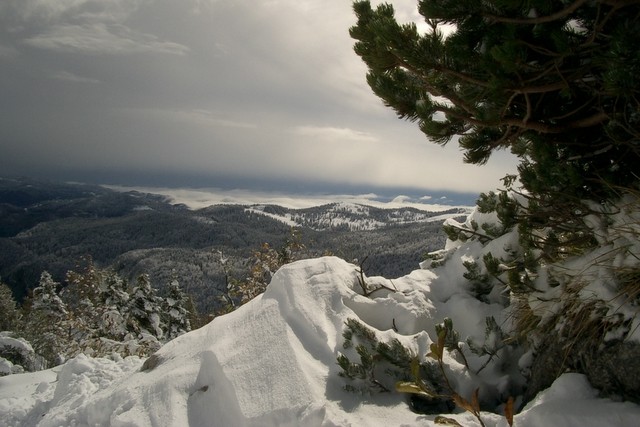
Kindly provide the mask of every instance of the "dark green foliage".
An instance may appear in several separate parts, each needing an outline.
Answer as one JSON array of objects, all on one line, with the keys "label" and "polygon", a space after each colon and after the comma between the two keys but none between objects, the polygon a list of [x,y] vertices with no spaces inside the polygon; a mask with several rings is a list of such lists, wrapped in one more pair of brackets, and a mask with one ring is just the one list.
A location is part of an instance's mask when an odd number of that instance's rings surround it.
[{"label": "dark green foliage", "polygon": [[460,346],[460,337],[458,332],[453,327],[453,321],[449,318],[445,318],[442,323],[435,325],[436,335],[444,348],[450,351],[454,351],[461,357],[466,368],[469,369],[468,362]]},{"label": "dark green foliage", "polygon": [[443,225],[443,229],[448,238],[453,241],[458,241],[465,242],[470,239],[472,240],[477,239],[482,243],[486,243],[492,240],[494,236],[487,235],[483,229],[478,224],[478,223],[472,220],[469,224],[460,224],[456,225],[451,223],[446,223]]},{"label": "dark green foliage", "polygon": [[449,318],[445,318],[442,323],[438,324],[435,327],[437,337],[443,336],[445,337],[444,342],[444,347],[449,350],[453,350],[460,351],[459,344],[459,333],[453,329],[453,321]]},{"label": "dark green foliage", "polygon": [[[561,239],[578,249],[594,246],[581,219],[573,217],[576,210],[585,210],[581,200],[588,199],[599,201],[614,198],[621,188],[635,188],[638,183],[637,166],[640,162],[640,77],[640,52],[637,47],[640,31],[640,3],[597,1],[550,2],[541,0],[527,1],[486,1],[420,0],[417,7],[431,29],[421,34],[414,24],[400,25],[395,21],[393,6],[384,4],[373,9],[368,1],[353,2],[358,24],[351,28],[351,35],[356,41],[354,49],[369,68],[367,80],[373,91],[402,118],[415,121],[430,140],[444,145],[457,134],[467,162],[483,165],[495,149],[509,149],[520,158],[519,180],[530,196],[526,217],[514,217],[515,206],[509,204],[505,194],[487,196],[479,201],[484,208],[493,203],[505,229],[527,220],[533,229],[547,227],[564,229]],[[441,30],[443,24],[455,24],[455,31],[445,36]],[[499,230],[484,230],[490,235],[499,234]],[[469,234],[449,235],[464,239]]]},{"label": "dark green foliage", "polygon": [[495,209],[498,219],[502,225],[502,229],[499,233],[500,235],[516,226],[518,222],[518,212],[522,209],[513,198],[505,191],[502,191],[498,193]]},{"label": "dark green foliage", "polygon": [[16,302],[9,287],[0,281],[0,331],[11,331],[16,327],[19,319],[19,315]]},{"label": "dark green foliage", "polygon": [[501,350],[508,346],[508,337],[497,323],[494,317],[490,316],[485,319],[486,323],[484,342],[481,344],[475,343],[472,339],[467,339],[467,343],[471,351],[478,356],[488,356],[488,357],[484,364],[479,368],[478,372],[484,369],[494,358],[498,357]]},{"label": "dark green foliage", "polygon": [[343,333],[344,341],[343,347],[347,350],[353,348],[359,357],[359,363],[352,362],[345,354],[339,354],[337,361],[342,370],[339,375],[352,381],[344,387],[351,391],[365,392],[369,390],[390,391],[392,387],[385,375],[390,371],[390,365],[407,369],[411,360],[411,355],[396,339],[389,344],[379,342],[374,331],[356,319],[349,318],[345,323],[346,328]]},{"label": "dark green foliage", "polygon": [[[508,286],[513,291],[522,291],[523,285],[523,277],[527,277],[526,268],[536,269],[532,261],[529,266],[523,261],[524,257],[519,251],[511,250],[507,245],[500,248],[506,253],[505,257],[496,257],[490,252],[486,252],[481,258],[463,261],[463,266],[466,270],[462,276],[471,283],[471,293],[479,300],[486,303],[500,303],[508,305],[509,300],[502,295]],[[488,214],[497,211],[502,205],[517,206],[513,200],[505,202],[494,193],[481,195],[479,208],[482,213]],[[511,230],[502,225],[501,221],[490,223],[484,223],[479,227],[486,237],[474,236],[484,242],[498,238]],[[517,216],[518,208],[513,210],[513,217]]]},{"label": "dark green foliage", "polygon": [[472,286],[472,292],[475,297],[484,302],[488,302],[486,296],[492,291],[494,283],[491,282],[487,274],[483,274],[479,265],[474,261],[464,261],[463,265],[467,271],[462,274],[464,278],[471,282]]},{"label": "dark green foliage", "polygon": [[[395,389],[395,382],[400,381],[409,381],[412,377],[412,370],[419,370],[421,376],[429,381],[429,387],[434,390],[434,397],[442,387],[442,381],[435,365],[431,362],[415,363],[416,356],[397,339],[392,339],[388,342],[381,342],[374,331],[358,320],[350,318],[345,323],[346,328],[343,332],[344,343],[343,348],[353,354],[354,349],[359,361],[354,363],[346,354],[339,354],[336,361],[342,370],[339,375],[347,379],[346,390],[355,392],[366,393],[373,391],[389,392]],[[430,401],[429,404],[414,401],[411,406],[432,407],[435,403]]]},{"label": "dark green foliage", "polygon": [[346,328],[343,333],[343,337],[345,340],[344,344],[344,348],[350,348],[353,346],[353,342],[354,338],[363,339],[370,344],[377,343],[377,339],[374,331],[366,326],[362,323],[355,319],[350,318],[345,322]]},{"label": "dark green foliage", "polygon": [[463,242],[467,240],[467,236],[463,231],[458,228],[451,225],[445,224],[443,226],[443,230],[447,236],[448,240],[455,241],[459,240]]},{"label": "dark green foliage", "polygon": [[[481,417],[481,409],[479,397],[479,387],[474,390],[470,401],[460,395],[449,378],[444,360],[445,350],[455,351],[463,358],[467,371],[469,367],[466,358],[459,344],[459,334],[454,330],[452,320],[446,317],[443,322],[435,326],[437,341],[430,343],[430,351],[426,356],[436,362],[438,370],[442,383],[441,391],[434,389],[430,380],[424,376],[418,358],[413,358],[411,364],[411,379],[407,381],[400,381],[396,383],[396,390],[405,393],[425,399],[431,408],[427,413],[441,413],[453,408],[444,404],[454,405],[473,414],[481,426],[485,426],[484,422]],[[511,397],[506,405],[510,406],[514,405]],[[437,417],[436,420],[447,421],[441,417]],[[490,358],[480,371],[492,360]],[[436,412],[430,412],[435,408]]]},{"label": "dark green foliage", "polygon": [[490,253],[488,253],[483,256],[483,261],[485,265],[488,274],[495,277],[501,274],[500,268],[501,260],[495,257]]},{"label": "dark green foliage", "polygon": [[[372,8],[369,1],[354,1],[357,23],[350,31],[356,41],[354,49],[368,67],[367,81],[375,94],[400,117],[416,123],[429,140],[442,145],[457,137],[466,162],[483,165],[495,150],[508,149],[519,158],[518,175],[504,178],[505,191],[482,195],[478,202],[480,214],[496,214],[497,222],[479,215],[464,224],[449,223],[444,229],[449,239],[463,243],[469,239],[486,245],[483,257],[465,261],[466,275],[477,298],[490,303],[505,293],[505,303],[516,302],[512,315],[518,334],[534,344],[547,340],[548,331],[565,331],[577,326],[568,334],[550,339],[568,350],[581,340],[579,330],[595,331],[593,349],[606,354],[606,334],[589,324],[601,326],[608,312],[618,312],[620,323],[629,303],[614,308],[610,304],[629,292],[624,281],[603,280],[602,276],[616,276],[624,248],[616,249],[618,242],[637,239],[635,214],[638,207],[640,148],[640,52],[640,1],[577,0],[561,1],[469,0],[419,0],[418,9],[428,27],[420,32],[415,24],[398,24],[392,6],[385,4]],[[509,351],[505,334],[492,318],[488,318],[484,344],[468,343],[488,362]],[[443,351],[458,339],[446,323],[439,326],[437,343],[433,343],[430,355],[443,367]],[[609,254],[601,253],[578,272],[565,262],[600,248],[613,248]],[[583,288],[602,284],[619,295],[610,301],[601,301],[597,291],[583,292]],[[477,393],[470,402],[452,395],[458,406],[478,415]],[[520,248],[511,248],[513,235],[500,239],[507,231],[517,231]],[[418,380],[405,386],[407,392],[425,392]],[[630,212],[626,224],[616,224],[620,212]],[[587,360],[577,371],[589,372]],[[443,24],[453,24],[445,35]],[[564,301],[573,311],[561,307]],[[448,254],[441,252],[440,263]],[[637,254],[624,254],[636,260]]]}]

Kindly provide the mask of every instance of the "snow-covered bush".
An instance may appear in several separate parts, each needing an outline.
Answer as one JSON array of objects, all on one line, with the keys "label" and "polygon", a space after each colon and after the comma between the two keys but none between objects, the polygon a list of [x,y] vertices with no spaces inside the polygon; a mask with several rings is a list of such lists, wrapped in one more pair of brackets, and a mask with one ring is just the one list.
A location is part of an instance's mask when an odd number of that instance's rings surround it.
[{"label": "snow-covered bush", "polygon": [[43,364],[43,360],[35,354],[34,350],[30,343],[24,339],[14,337],[11,332],[0,332],[0,376],[37,370],[42,368]]},{"label": "snow-covered bush", "polygon": [[[435,358],[442,367],[442,372],[427,354],[439,354],[433,350],[419,352],[395,332],[387,331],[383,337],[355,320],[347,322],[344,337],[345,350],[337,357],[348,389],[354,391],[393,390],[393,381],[401,381],[398,390],[416,394],[410,404],[419,410],[442,410],[442,401],[434,400],[434,396],[453,402],[461,383],[448,388],[445,378],[462,369],[467,377],[464,388],[473,383],[481,390],[479,405],[484,410],[494,411],[511,396],[527,402],[567,370],[583,373],[604,393],[637,401],[639,384],[634,379],[639,367],[640,319],[637,314],[640,303],[640,200],[635,194],[628,194],[613,205],[591,205],[590,210],[574,221],[598,243],[585,247],[586,236],[581,235],[575,248],[568,236],[557,229],[532,227],[522,219],[529,218],[531,198],[521,193],[503,191],[483,195],[474,211],[462,223],[449,218],[445,224],[448,240],[444,249],[431,253],[422,266],[449,283],[445,298],[460,294],[475,299],[479,305],[475,311],[454,311],[433,330],[425,330],[434,346],[450,356]],[[484,322],[484,333],[459,333],[452,327],[455,323]],[[486,379],[497,375],[505,379],[497,389]],[[568,234],[575,237],[575,226],[571,225]],[[393,292],[392,288],[384,286],[385,292]],[[467,394],[467,403],[474,400]]]},{"label": "snow-covered bush", "polygon": [[[569,238],[561,233],[556,233],[554,251],[550,256],[542,249],[535,250],[541,260],[532,283],[532,291],[522,296],[516,316],[519,322],[519,333],[526,337],[537,360],[531,378],[540,379],[538,373],[547,371],[552,360],[563,360],[562,364],[555,363],[555,370],[562,371],[567,369],[586,373],[590,381],[603,392],[631,399],[640,403],[640,385],[635,379],[640,373],[640,366],[637,362],[640,350],[640,198],[637,192],[624,192],[618,199],[599,202],[585,201],[583,210],[575,213],[574,221],[579,222],[584,230],[576,234],[573,227]],[[532,387],[532,391],[548,386],[556,377],[547,377],[543,383]],[[587,248],[583,244],[586,240],[593,241]]]},{"label": "snow-covered bush", "polygon": [[[583,211],[575,211],[565,222],[560,223],[557,209],[546,210],[553,221],[534,221],[543,212],[535,197],[520,193],[501,192],[498,196],[492,193],[481,197],[478,208],[463,224],[450,220],[444,225],[450,239],[445,250],[431,254],[430,266],[444,266],[450,259],[458,259],[462,250],[463,277],[469,281],[471,292],[484,302],[502,303],[510,315],[510,325],[487,324],[487,330],[495,330],[493,346],[519,345],[528,352],[519,365],[529,379],[527,400],[552,383],[563,371],[570,370],[585,373],[601,391],[636,400],[640,389],[631,372],[640,372],[640,366],[632,360],[640,353],[640,318],[637,313],[640,302],[640,200],[637,192],[626,192],[618,199],[599,203],[582,201]],[[469,350],[491,353],[490,348],[469,338]],[[613,353],[617,354],[616,362],[611,362]]]},{"label": "snow-covered bush", "polygon": [[[443,311],[447,316],[439,319],[431,317],[432,328],[421,331],[415,338],[419,344],[409,341],[399,330],[385,331],[384,337],[356,320],[348,321],[343,335],[345,349],[338,357],[341,373],[347,380],[345,387],[349,390],[360,392],[395,390],[412,394],[409,402],[414,411],[429,413],[450,412],[455,406],[472,411],[499,411],[511,399],[522,395],[525,382],[519,362],[524,351],[517,337],[516,323],[509,310],[514,297],[525,291],[523,284],[530,280],[522,277],[528,273],[523,266],[524,252],[519,242],[519,234],[514,222],[507,216],[517,211],[517,197],[505,193],[495,194],[484,195],[481,203],[462,223],[450,218],[445,223],[445,229],[449,237],[444,249],[429,254],[428,259],[421,264],[423,268],[432,272],[444,288],[433,289],[424,297],[440,300],[451,306]],[[391,286],[370,284],[389,293],[400,293]],[[471,403],[476,389],[480,390],[476,409]],[[456,323],[461,325],[461,331],[455,328]],[[498,384],[494,378],[502,378]],[[430,316],[427,311],[421,316]]]}]

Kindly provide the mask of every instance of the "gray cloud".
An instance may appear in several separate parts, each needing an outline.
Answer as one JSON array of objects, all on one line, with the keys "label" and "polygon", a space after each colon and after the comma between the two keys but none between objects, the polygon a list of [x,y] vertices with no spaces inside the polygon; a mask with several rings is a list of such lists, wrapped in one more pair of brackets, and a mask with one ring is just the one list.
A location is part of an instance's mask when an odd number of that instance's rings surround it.
[{"label": "gray cloud", "polygon": [[[182,174],[240,177],[247,183],[273,180],[397,187],[412,187],[476,191],[494,188],[503,174],[513,170],[513,162],[508,155],[499,155],[484,168],[464,165],[454,143],[444,149],[429,143],[412,124],[402,122],[375,97],[365,83],[365,67],[353,52],[348,30],[355,20],[348,0],[263,0],[6,0],[0,4],[0,149],[0,170],[15,174],[56,173],[67,171],[98,172],[114,182],[131,172],[161,175]],[[399,16],[406,21],[416,16],[413,2],[400,2]]]},{"label": "gray cloud", "polygon": [[189,51],[188,47],[175,43],[162,41],[151,35],[135,32],[122,25],[107,25],[103,23],[80,25],[56,25],[46,32],[27,39],[23,42],[35,47],[63,52],[73,52],[89,54],[131,54],[148,52],[152,53],[185,54]]},{"label": "gray cloud", "polygon": [[55,73],[52,77],[53,78],[65,81],[83,83],[98,84],[102,82],[96,79],[79,76],[75,74],[65,71],[60,71]]},{"label": "gray cloud", "polygon": [[27,23],[33,23],[37,25],[64,20],[72,20],[77,19],[95,21],[123,21],[127,18],[144,3],[149,3],[149,0],[111,0],[107,1],[101,0],[5,0],[0,6],[0,13],[17,26]]}]

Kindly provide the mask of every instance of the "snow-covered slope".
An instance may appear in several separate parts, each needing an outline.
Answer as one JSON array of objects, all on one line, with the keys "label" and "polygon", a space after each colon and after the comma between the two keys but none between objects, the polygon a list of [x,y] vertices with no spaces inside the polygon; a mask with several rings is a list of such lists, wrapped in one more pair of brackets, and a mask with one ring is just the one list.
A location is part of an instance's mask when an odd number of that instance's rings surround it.
[{"label": "snow-covered slope", "polygon": [[[463,336],[483,335],[484,325],[477,321],[486,315],[503,316],[501,307],[481,303],[466,292],[452,261],[446,269],[417,270],[407,276],[390,281],[379,277],[365,279],[370,290],[385,285],[398,291],[382,289],[367,297],[363,296],[356,267],[332,256],[288,264],[276,273],[266,293],[234,312],[214,319],[209,325],[171,341],[145,362],[136,358],[111,361],[80,356],[53,370],[32,374],[21,374],[0,378],[0,423],[9,426],[85,426],[415,426],[434,425],[435,415],[421,415],[411,412],[403,396],[389,393],[355,394],[344,390],[345,380],[338,376],[337,354],[344,352],[342,335],[347,319],[354,318],[374,329],[381,340],[396,337],[418,354],[426,354],[432,341],[429,335],[443,318],[455,314],[456,328]],[[515,426],[635,426],[640,418],[640,406],[598,399],[582,375],[567,374],[533,401],[515,419]],[[496,390],[505,382],[488,368],[481,377],[471,380],[460,362],[447,352],[445,356],[452,382],[458,386],[460,395],[469,395],[475,386]],[[474,417],[466,412],[446,415],[467,426],[479,425]],[[505,419],[495,414],[482,413],[486,426],[507,426]],[[470,356],[469,365],[476,366],[483,361]]]},{"label": "snow-covered slope", "polygon": [[448,218],[459,217],[470,213],[471,207],[458,207],[431,205],[431,210],[418,209],[414,207],[381,208],[362,204],[346,202],[340,202],[304,209],[292,209],[270,205],[255,205],[246,208],[246,212],[267,216],[294,227],[306,227],[318,230],[345,229],[353,231],[374,230],[393,225],[427,222],[441,222]]}]

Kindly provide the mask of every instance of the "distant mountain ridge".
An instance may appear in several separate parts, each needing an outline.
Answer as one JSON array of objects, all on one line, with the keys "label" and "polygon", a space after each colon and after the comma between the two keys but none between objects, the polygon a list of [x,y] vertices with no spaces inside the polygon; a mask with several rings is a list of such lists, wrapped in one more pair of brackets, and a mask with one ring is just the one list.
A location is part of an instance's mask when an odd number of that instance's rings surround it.
[{"label": "distant mountain ridge", "polygon": [[11,237],[40,223],[69,217],[102,218],[122,216],[137,208],[149,208],[157,210],[177,209],[168,203],[163,196],[133,192],[125,193],[116,192],[97,185],[74,183],[64,183],[21,177],[8,178],[0,176],[0,237]]},{"label": "distant mountain ridge", "polygon": [[428,212],[411,207],[393,208],[380,208],[357,203],[341,202],[311,208],[299,209],[288,209],[277,206],[261,205],[254,205],[248,208],[247,211],[264,215],[292,226],[310,228],[317,231],[336,230],[362,231],[379,229],[393,225],[400,225],[427,222],[443,221],[447,218],[468,214],[469,209],[461,208],[452,208],[448,210],[436,212]]},{"label": "distant mountain ridge", "polygon": [[367,274],[394,277],[406,274],[417,267],[424,253],[442,247],[445,238],[440,225],[444,218],[466,215],[465,208],[454,208],[439,212],[428,212],[409,207],[385,209],[360,204],[341,202],[303,209],[294,209],[273,205],[215,205],[191,211],[183,205],[173,205],[163,196],[132,191],[120,192],[93,185],[45,181],[26,178],[0,178],[0,278],[11,286],[18,297],[22,299],[27,289],[35,285],[41,272],[47,269],[57,280],[62,281],[67,271],[73,269],[80,257],[90,255],[99,266],[113,268],[124,277],[131,279],[142,273],[150,273],[154,286],[162,288],[174,277],[178,278],[186,289],[197,297],[202,309],[207,310],[214,306],[226,283],[225,274],[219,261],[219,252],[230,259],[231,273],[240,278],[246,272],[248,259],[265,241],[278,248],[290,234],[291,226],[300,229],[306,249],[305,256],[312,257],[332,253],[350,261],[367,259]]}]

